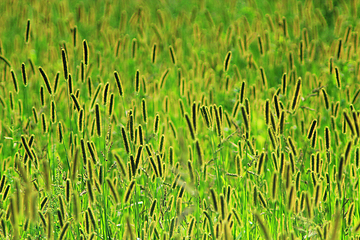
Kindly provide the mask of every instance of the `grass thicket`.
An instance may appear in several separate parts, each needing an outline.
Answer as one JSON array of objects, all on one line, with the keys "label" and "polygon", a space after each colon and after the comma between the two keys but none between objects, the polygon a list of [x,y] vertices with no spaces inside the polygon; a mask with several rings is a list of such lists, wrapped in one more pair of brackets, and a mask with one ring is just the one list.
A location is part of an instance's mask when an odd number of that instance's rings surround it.
[{"label": "grass thicket", "polygon": [[357,1],[314,0],[260,1],[101,1],[7,1],[0,1],[0,235],[2,239],[284,239],[356,239],[360,237],[359,169],[360,105],[359,14]]}]

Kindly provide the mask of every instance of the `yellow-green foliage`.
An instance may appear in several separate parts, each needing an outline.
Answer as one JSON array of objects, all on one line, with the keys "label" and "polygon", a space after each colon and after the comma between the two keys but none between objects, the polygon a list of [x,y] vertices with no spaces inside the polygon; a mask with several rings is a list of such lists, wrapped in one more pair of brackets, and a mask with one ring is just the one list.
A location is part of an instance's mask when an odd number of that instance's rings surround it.
[{"label": "yellow-green foliage", "polygon": [[25,1],[0,1],[0,231],[0,239],[129,239],[356,239],[360,237],[359,195],[360,135],[360,104],[359,15],[357,1],[312,0],[264,1],[116,1],[50,0],[46,2],[34,0],[29,4]]}]

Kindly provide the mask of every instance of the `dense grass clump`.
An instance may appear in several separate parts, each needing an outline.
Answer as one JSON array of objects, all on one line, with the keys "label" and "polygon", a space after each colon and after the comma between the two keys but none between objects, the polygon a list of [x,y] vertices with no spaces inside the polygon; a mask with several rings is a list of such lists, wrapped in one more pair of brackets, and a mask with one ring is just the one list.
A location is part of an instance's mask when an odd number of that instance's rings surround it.
[{"label": "dense grass clump", "polygon": [[288,239],[356,239],[360,237],[359,187],[360,169],[360,102],[359,17],[357,1],[295,1],[201,1],[197,3],[190,1],[59,1],[49,0],[46,5],[41,1],[0,1],[0,54],[0,239]]}]

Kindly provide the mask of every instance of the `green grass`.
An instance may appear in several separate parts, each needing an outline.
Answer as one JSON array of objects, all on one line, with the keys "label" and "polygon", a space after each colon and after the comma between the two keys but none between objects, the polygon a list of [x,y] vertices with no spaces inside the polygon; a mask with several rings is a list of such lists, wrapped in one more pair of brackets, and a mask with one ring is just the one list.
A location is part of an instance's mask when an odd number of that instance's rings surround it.
[{"label": "green grass", "polygon": [[[360,156],[359,85],[358,6],[355,1],[260,1],[198,2],[162,1],[113,3],[109,1],[50,1],[47,5],[39,1],[0,2],[2,21],[0,28],[0,234],[2,239],[258,239],[356,239],[360,237],[359,169]],[[84,55],[84,42],[88,47],[88,60]],[[63,52],[66,58],[67,74],[64,68]],[[31,27],[26,38],[28,19]],[[282,78],[286,72],[286,87]],[[328,107],[324,102],[327,93]]]}]

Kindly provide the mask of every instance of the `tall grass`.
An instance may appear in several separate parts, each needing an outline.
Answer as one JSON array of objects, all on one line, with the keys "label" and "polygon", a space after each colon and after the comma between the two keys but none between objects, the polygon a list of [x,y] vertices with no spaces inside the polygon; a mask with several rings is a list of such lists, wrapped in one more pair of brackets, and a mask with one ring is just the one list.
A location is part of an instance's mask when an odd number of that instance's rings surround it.
[{"label": "tall grass", "polygon": [[249,239],[316,239],[355,239],[360,237],[359,168],[359,107],[360,79],[358,6],[356,1],[274,1],[174,2],[55,1],[51,0],[46,4],[36,0],[30,5],[23,1],[1,1],[0,51],[0,235],[2,239]]}]

